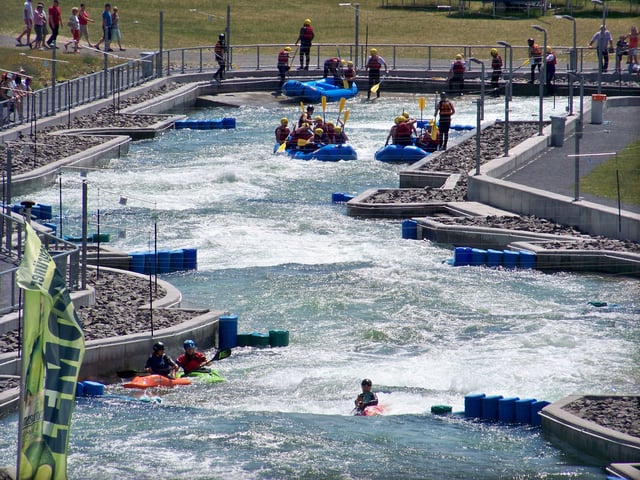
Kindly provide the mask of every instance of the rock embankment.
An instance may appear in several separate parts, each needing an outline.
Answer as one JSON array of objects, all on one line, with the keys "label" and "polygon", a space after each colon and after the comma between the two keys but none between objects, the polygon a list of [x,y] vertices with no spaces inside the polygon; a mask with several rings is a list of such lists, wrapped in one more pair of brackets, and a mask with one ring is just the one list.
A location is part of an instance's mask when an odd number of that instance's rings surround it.
[{"label": "rock embankment", "polygon": [[626,396],[604,397],[585,396],[563,407],[563,409],[579,417],[593,422],[603,427],[609,428],[632,436],[640,438],[640,397],[634,396]]}]

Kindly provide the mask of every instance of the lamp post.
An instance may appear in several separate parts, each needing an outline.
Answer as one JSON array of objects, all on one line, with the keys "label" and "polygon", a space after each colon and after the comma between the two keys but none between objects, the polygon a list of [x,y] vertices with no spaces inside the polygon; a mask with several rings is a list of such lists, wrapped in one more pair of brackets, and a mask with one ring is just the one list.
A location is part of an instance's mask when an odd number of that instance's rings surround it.
[{"label": "lamp post", "polygon": [[509,104],[511,93],[512,77],[513,73],[512,52],[512,46],[508,43],[504,41],[497,41],[497,44],[504,46],[505,48],[509,48],[509,77],[508,82],[505,87],[505,111],[504,115],[505,119],[504,134],[504,157],[508,156],[509,148]]},{"label": "lamp post", "polygon": [[[570,59],[570,63],[569,67],[570,73],[576,73],[577,69],[577,61],[576,26],[576,22],[575,18],[569,15],[562,15],[561,19],[562,18],[571,21],[573,24],[573,48],[571,52]],[[571,79],[571,75],[569,75],[569,100],[568,98],[569,106],[569,116],[573,116],[573,82]]]},{"label": "lamp post", "polygon": [[542,67],[540,76],[539,81],[539,120],[538,135],[541,136],[543,128],[543,111],[544,89],[544,83],[546,80],[546,63],[545,59],[547,44],[547,31],[543,27],[536,25],[532,25],[532,28],[543,33],[544,43],[543,50]]},{"label": "lamp post", "polygon": [[357,70],[358,66],[359,54],[359,13],[360,3],[339,3],[339,7],[349,7],[354,8],[355,12],[355,41],[354,46],[355,44],[354,66]]},{"label": "lamp post", "polygon": [[597,50],[598,66],[598,87],[597,92],[599,95],[602,91],[602,79],[604,56],[607,48],[607,44],[605,36],[606,28],[606,11],[607,13],[606,5],[603,0],[591,0],[594,4],[598,4],[602,5],[602,22],[600,30],[600,36],[596,45]]},{"label": "lamp post", "polygon": [[483,116],[482,112],[484,104],[484,79],[485,69],[484,62],[472,57],[468,59],[473,63],[481,64],[481,76],[482,74],[481,83],[481,94],[477,102],[476,134],[476,162],[475,175],[480,175],[480,152],[481,144],[480,140],[481,132],[481,120]]}]

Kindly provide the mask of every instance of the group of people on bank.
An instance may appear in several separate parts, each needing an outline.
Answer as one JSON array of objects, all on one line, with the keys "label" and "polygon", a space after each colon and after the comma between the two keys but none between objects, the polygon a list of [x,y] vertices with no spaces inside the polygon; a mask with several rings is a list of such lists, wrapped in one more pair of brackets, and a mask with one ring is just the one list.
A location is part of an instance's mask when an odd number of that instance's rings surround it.
[{"label": "group of people on bank", "polygon": [[296,149],[306,151],[312,151],[324,145],[333,144],[343,144],[347,142],[348,138],[344,131],[344,123],[338,118],[335,122],[329,121],[325,122],[322,116],[314,115],[314,105],[308,105],[300,117],[297,124],[294,128],[289,128],[289,122],[287,118],[282,118],[279,125],[275,128],[275,135],[276,143],[280,145],[286,143],[286,149]]}]

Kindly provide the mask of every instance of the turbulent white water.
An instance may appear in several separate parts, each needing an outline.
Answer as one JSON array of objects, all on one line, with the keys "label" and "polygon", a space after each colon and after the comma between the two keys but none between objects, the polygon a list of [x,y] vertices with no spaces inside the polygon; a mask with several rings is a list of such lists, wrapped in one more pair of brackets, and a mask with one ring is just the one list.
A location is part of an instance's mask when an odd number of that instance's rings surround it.
[{"label": "turbulent white water", "polygon": [[[198,270],[164,276],[184,293],[184,305],[225,309],[239,316],[239,332],[289,330],[290,346],[277,349],[236,349],[231,357],[215,365],[228,382],[218,385],[193,385],[164,395],[162,404],[132,403],[119,398],[80,402],[74,415],[69,477],[78,478],[346,478],[604,478],[601,470],[560,452],[545,440],[538,429],[469,422],[458,417],[443,418],[430,415],[430,406],[444,403],[462,411],[466,394],[482,392],[554,401],[573,393],[627,393],[637,390],[640,291],[636,280],[598,275],[495,270],[473,267],[452,267],[444,261],[453,254],[450,247],[402,239],[400,221],[349,219],[343,206],[331,204],[331,192],[359,193],[369,188],[397,187],[400,167],[375,161],[372,154],[384,141],[391,119],[403,109],[420,118],[416,97],[385,97],[371,104],[351,99],[347,131],[360,157],[356,161],[332,163],[298,161],[272,155],[274,128],[281,117],[298,118],[298,105],[266,104],[262,106],[190,112],[192,118],[236,117],[238,129],[221,131],[170,131],[157,140],[134,143],[128,156],[113,161],[109,169],[88,174],[92,223],[100,209],[101,232],[110,232],[114,247],[127,251],[146,249],[152,244],[153,216],[157,213],[158,249],[197,247]],[[80,179],[74,174],[64,173],[61,193],[55,185],[29,197],[56,206],[62,193],[63,233],[79,233]],[[350,412],[362,377],[371,377],[388,415],[374,418],[351,417]],[[537,99],[517,99],[512,105],[511,119],[537,120]],[[475,124],[475,103],[467,98],[456,100],[456,124]],[[11,464],[15,455],[15,437],[2,434],[0,460]],[[503,117],[503,100],[489,100],[485,119]],[[549,100],[545,104],[545,114],[560,113],[566,103]],[[3,432],[15,431],[16,416],[0,420]],[[593,299],[617,304],[600,310],[587,304]],[[330,104],[326,117],[335,119],[337,106]],[[128,206],[118,205],[119,196],[129,196]],[[126,391],[114,385],[108,392],[121,395]]]}]

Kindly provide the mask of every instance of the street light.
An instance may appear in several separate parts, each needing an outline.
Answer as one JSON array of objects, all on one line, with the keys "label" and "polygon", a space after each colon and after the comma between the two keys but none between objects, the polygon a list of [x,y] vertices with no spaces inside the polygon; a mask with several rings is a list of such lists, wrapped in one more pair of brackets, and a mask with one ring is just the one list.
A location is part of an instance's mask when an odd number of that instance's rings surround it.
[{"label": "street light", "polygon": [[350,4],[352,3],[339,3],[339,7],[349,7],[354,8],[355,12],[355,46],[354,65],[356,69],[358,68],[359,50],[359,10],[360,4],[358,3]]},{"label": "street light", "polygon": [[481,132],[481,120],[483,116],[484,96],[484,81],[485,69],[484,62],[472,57],[468,59],[473,63],[481,64],[481,93],[480,97],[477,101],[477,108],[476,131],[476,164],[475,175],[480,175],[480,150],[481,146],[480,142]]},{"label": "street light", "polygon": [[[570,72],[575,74],[577,70],[577,61],[576,26],[576,22],[575,18],[569,15],[562,15],[561,19],[562,18],[571,21],[573,24],[573,48],[570,57]],[[571,80],[571,76],[569,76],[569,112],[569,116],[573,116],[573,83]]]},{"label": "street light", "polygon": [[539,122],[538,135],[542,136],[543,124],[543,111],[544,89],[544,82],[546,82],[546,60],[545,60],[547,45],[547,31],[543,27],[536,25],[532,25],[532,28],[543,33],[544,37],[544,43],[541,62],[542,62],[542,67],[540,76],[539,81]]},{"label": "street light", "polygon": [[598,4],[602,5],[602,22],[600,30],[600,36],[596,45],[597,50],[598,66],[598,88],[597,92],[599,95],[602,91],[602,78],[604,57],[605,53],[608,57],[607,48],[607,44],[605,35],[606,27],[606,16],[607,8],[605,3],[601,0],[591,0],[593,4]]},{"label": "street light", "polygon": [[505,109],[504,120],[505,124],[504,129],[504,157],[508,156],[509,148],[509,104],[511,92],[513,69],[512,46],[508,43],[504,41],[497,41],[497,44],[509,49],[509,79],[506,85],[505,90]]}]

